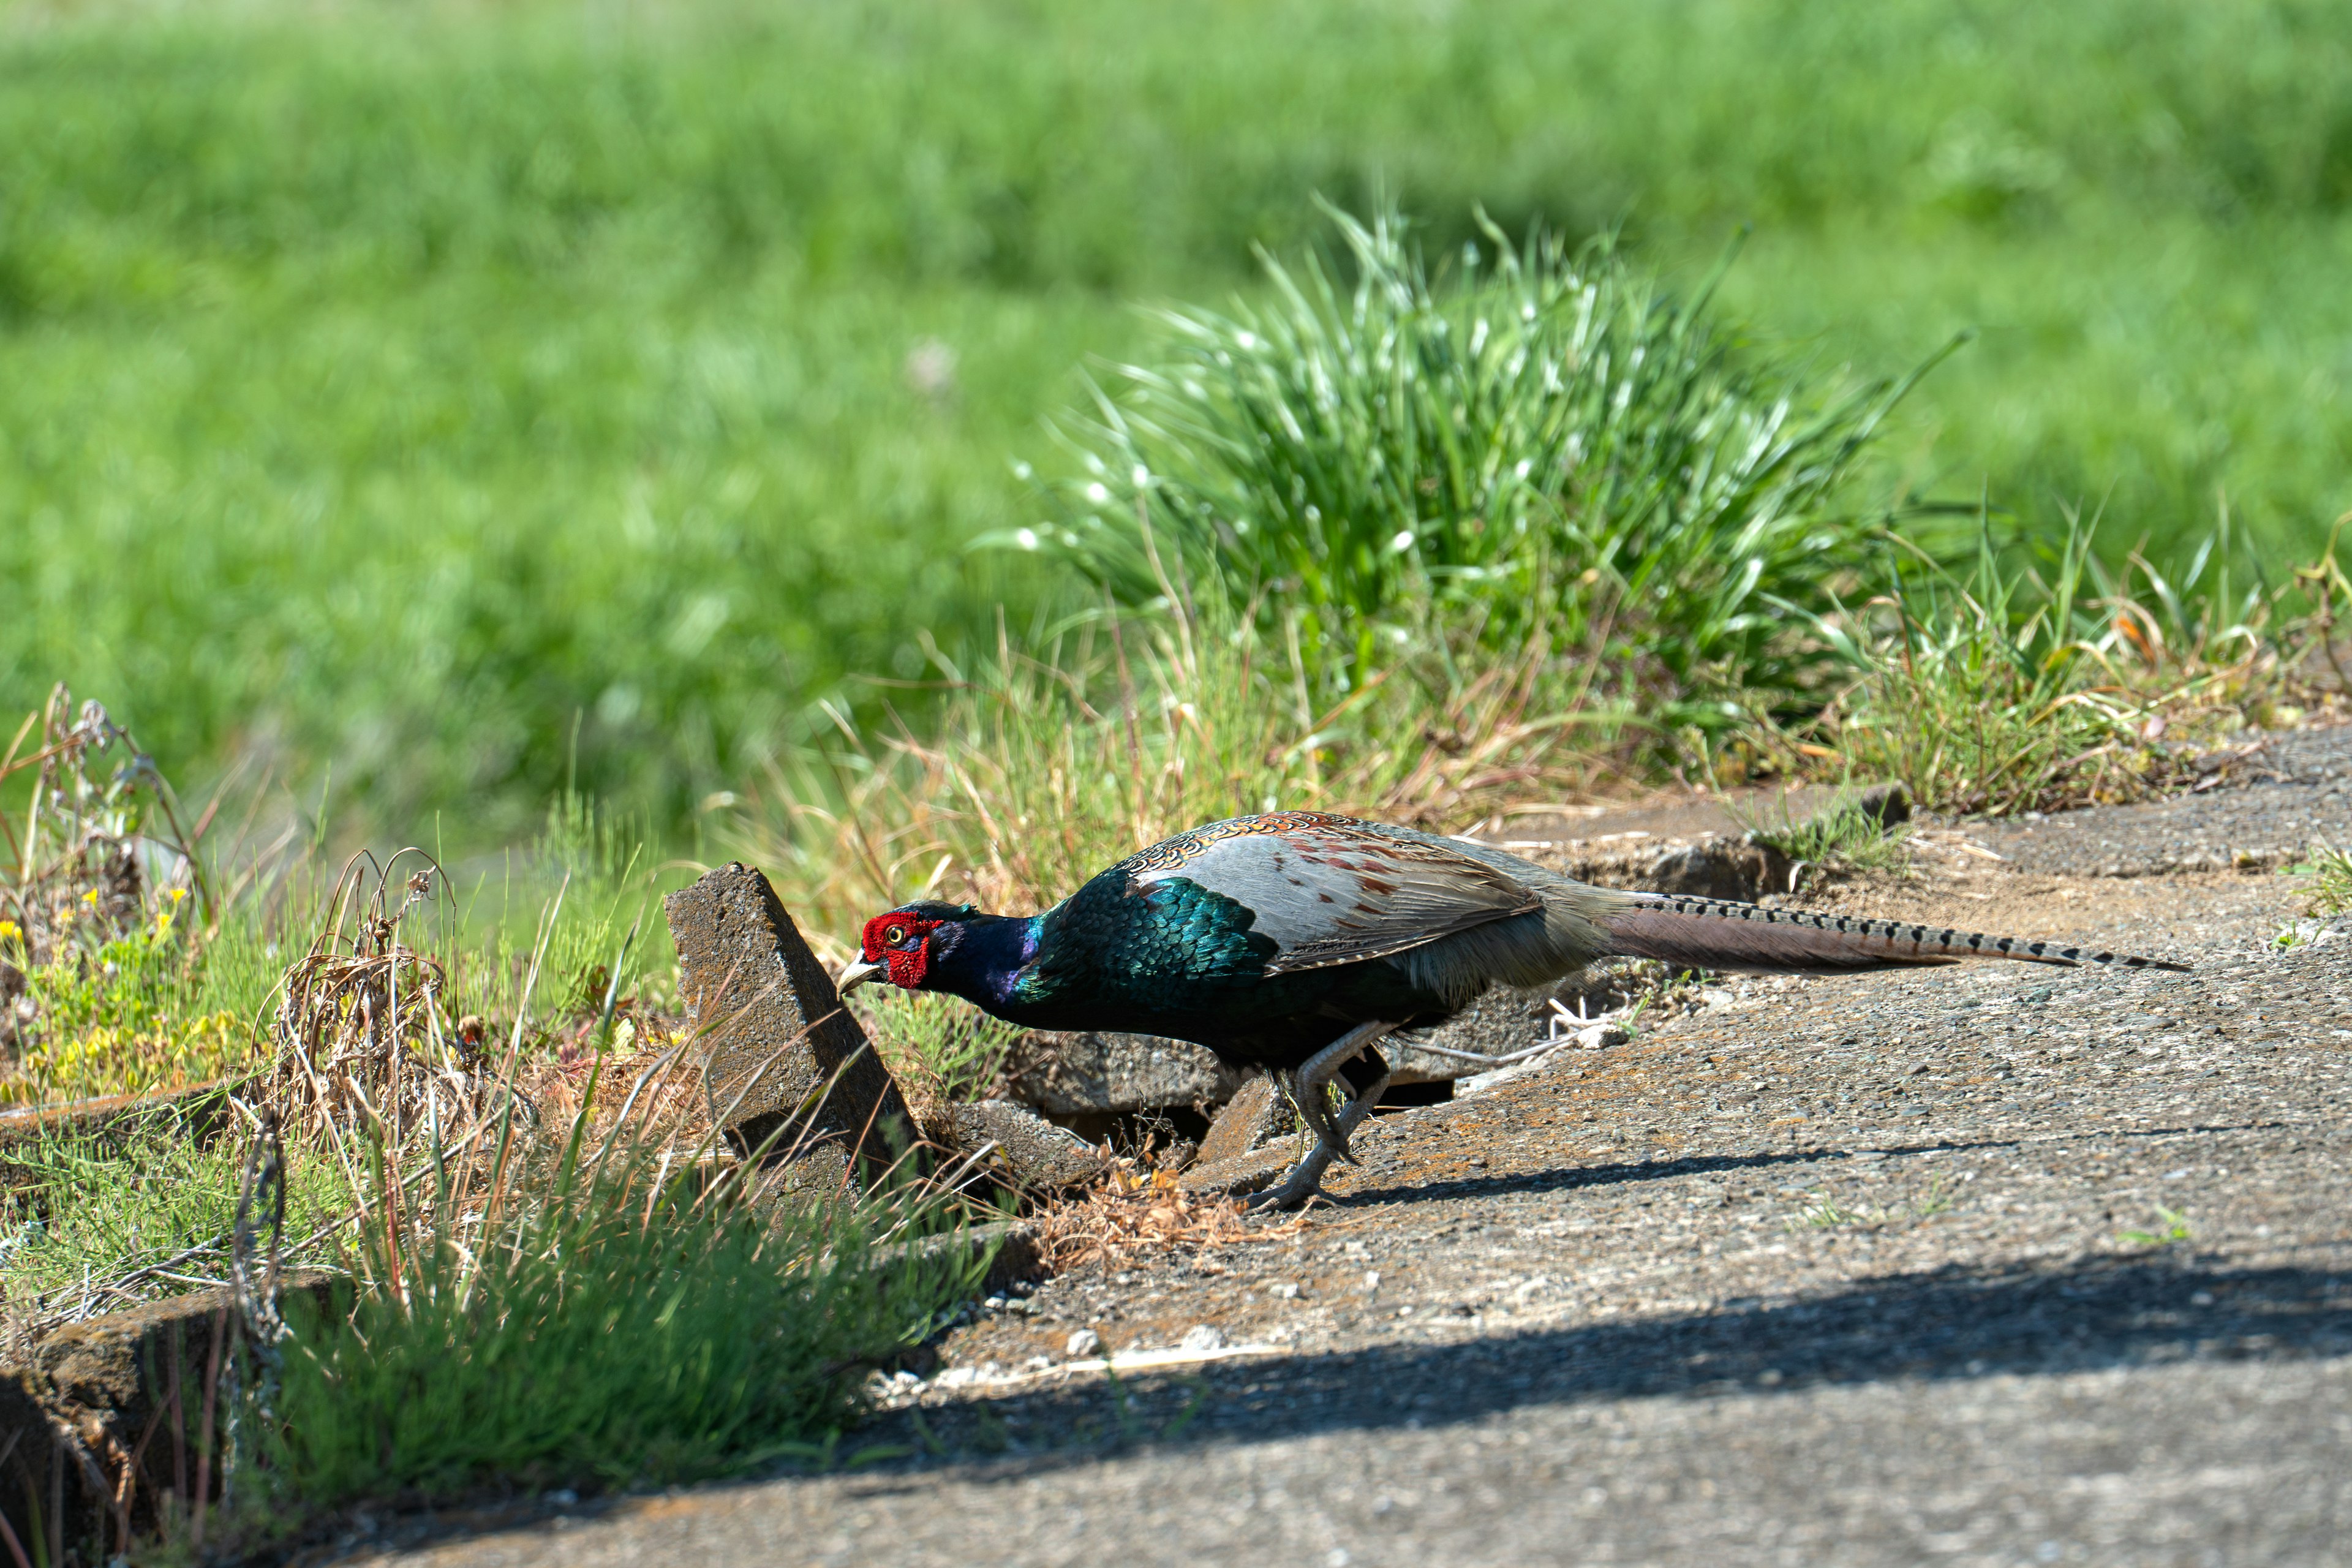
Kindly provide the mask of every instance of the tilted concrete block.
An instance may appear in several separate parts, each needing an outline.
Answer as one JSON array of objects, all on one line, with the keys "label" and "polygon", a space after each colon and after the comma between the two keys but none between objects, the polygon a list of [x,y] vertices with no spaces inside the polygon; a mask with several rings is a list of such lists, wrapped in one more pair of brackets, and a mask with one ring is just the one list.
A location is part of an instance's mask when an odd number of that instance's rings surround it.
[{"label": "tilted concrete block", "polygon": [[665,899],[665,910],[677,951],[695,1052],[708,1064],[712,1099],[723,1125],[747,1148],[767,1141],[796,1160],[796,1183],[846,1177],[851,1167],[887,1163],[912,1142],[915,1123],[898,1089],[761,871],[731,862]]}]

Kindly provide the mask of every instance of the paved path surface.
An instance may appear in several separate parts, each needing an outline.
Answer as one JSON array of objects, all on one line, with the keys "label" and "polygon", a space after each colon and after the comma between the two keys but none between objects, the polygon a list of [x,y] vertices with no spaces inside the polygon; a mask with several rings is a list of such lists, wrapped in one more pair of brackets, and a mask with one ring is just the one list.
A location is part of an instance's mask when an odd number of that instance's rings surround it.
[{"label": "paved path surface", "polygon": [[[2352,1559],[2352,920],[2281,952],[2272,941],[2302,907],[2297,882],[2271,869],[2317,837],[2352,846],[2352,731],[2296,741],[2291,761],[2185,799],[1973,832],[1981,853],[1947,842],[1912,878],[1819,890],[1801,900],[2193,960],[2189,975],[1993,965],[1803,983],[1745,982],[1607,1050],[1567,1052],[1454,1102],[1382,1119],[1359,1138],[1364,1163],[1334,1181],[1340,1205],[1252,1244],[1073,1271],[950,1338],[946,1373],[867,1431],[919,1455],[859,1472],[617,1500],[402,1553],[429,1563],[940,1563],[2301,1564]],[[1171,1346],[1202,1325],[1228,1342],[1221,1360],[1118,1380],[1054,1370],[1073,1331],[1092,1327],[1115,1352]]]}]

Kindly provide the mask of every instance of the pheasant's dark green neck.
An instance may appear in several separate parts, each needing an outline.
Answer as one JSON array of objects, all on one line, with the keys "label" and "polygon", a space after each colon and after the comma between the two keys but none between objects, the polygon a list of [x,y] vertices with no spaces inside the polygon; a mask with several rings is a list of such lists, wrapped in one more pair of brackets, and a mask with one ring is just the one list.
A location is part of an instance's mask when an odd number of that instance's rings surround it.
[{"label": "pheasant's dark green neck", "polygon": [[956,994],[992,1011],[1013,1002],[1023,969],[1036,955],[1042,916],[1017,917],[975,914],[940,927],[933,941],[925,988]]}]

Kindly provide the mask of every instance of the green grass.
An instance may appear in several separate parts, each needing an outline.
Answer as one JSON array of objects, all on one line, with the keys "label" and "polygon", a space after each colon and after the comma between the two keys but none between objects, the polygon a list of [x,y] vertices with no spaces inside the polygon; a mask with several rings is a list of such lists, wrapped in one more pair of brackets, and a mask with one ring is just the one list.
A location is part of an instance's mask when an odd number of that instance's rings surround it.
[{"label": "green grass", "polygon": [[950,1103],[982,1100],[994,1086],[1024,1031],[948,996],[908,992],[877,999],[872,1005],[858,1009],[859,1017],[883,1062],[909,1098],[919,1118],[926,1110],[937,1111]]},{"label": "green grass", "polygon": [[[1045,515],[1007,460],[1051,457],[1038,420],[1079,400],[1086,357],[1132,358],[1144,327],[1126,303],[1254,292],[1254,243],[1289,258],[1319,230],[1311,193],[1364,212],[1383,189],[1431,224],[1433,255],[1471,237],[1479,203],[1515,234],[1538,216],[1571,237],[1622,220],[1633,255],[1690,290],[1742,222],[1756,231],[1720,297],[1749,339],[1875,378],[1903,373],[1962,327],[1981,334],[1907,402],[1884,453],[1881,487],[1992,500],[2045,531],[2066,502],[2105,503],[2114,550],[2147,535],[2160,563],[2229,508],[2275,574],[2351,502],[2344,374],[2352,150],[2342,118],[2352,51],[2326,5],[1694,4],[1371,8],[1317,0],[1186,10],[1062,3],[593,10],[257,6],[217,14],[14,2],[0,36],[0,710],[24,708],[56,677],[109,699],[177,773],[197,781],[242,759],[314,788],[331,766],[346,823],[421,833],[436,807],[460,851],[524,837],[572,757],[583,789],[677,819],[822,726],[813,704],[851,671],[919,674],[924,627],[969,658],[1000,598],[1024,609],[1061,590],[964,542]],[[954,351],[952,389],[920,391],[908,357],[930,338]]]},{"label": "green grass", "polygon": [[2147,1229],[2128,1229],[2118,1234],[2118,1245],[2147,1248],[2164,1247],[2193,1240],[2192,1228],[2185,1214],[2162,1205],[2155,1207],[2155,1222]]},{"label": "green grass", "polygon": [[1890,825],[1864,809],[1860,792],[1842,788],[1806,815],[1797,816],[1784,798],[1759,808],[1727,802],[1727,809],[1750,839],[1778,851],[1790,860],[1810,865],[1900,871],[1910,865],[1909,824]]},{"label": "green grass", "polygon": [[[194,1138],[181,1111],[163,1107],[100,1135],[62,1133],[9,1144],[0,1155],[9,1184],[0,1194],[0,1288],[12,1315],[35,1316],[75,1304],[81,1286],[161,1265],[167,1273],[133,1281],[120,1297],[99,1292],[89,1304],[100,1312],[226,1277],[227,1247],[217,1244],[235,1222],[246,1148],[238,1127],[205,1143]],[[304,1237],[351,1207],[354,1195],[331,1162],[321,1160],[298,1165],[288,1193],[287,1223],[289,1237]]]},{"label": "green grass", "polygon": [[605,1165],[573,1170],[572,1152],[505,1208],[454,1187],[421,1219],[379,1202],[361,1226],[351,1257],[360,1286],[349,1323],[305,1310],[290,1317],[278,1411],[260,1448],[268,1505],[316,1510],[362,1501],[449,1499],[496,1487],[660,1485],[741,1470],[791,1454],[824,1462],[860,1409],[865,1373],[924,1338],[943,1305],[971,1293],[979,1271],[970,1258],[877,1247],[894,1219],[877,1202],[756,1209],[698,1194],[696,1173],[661,1175],[625,1145]]}]

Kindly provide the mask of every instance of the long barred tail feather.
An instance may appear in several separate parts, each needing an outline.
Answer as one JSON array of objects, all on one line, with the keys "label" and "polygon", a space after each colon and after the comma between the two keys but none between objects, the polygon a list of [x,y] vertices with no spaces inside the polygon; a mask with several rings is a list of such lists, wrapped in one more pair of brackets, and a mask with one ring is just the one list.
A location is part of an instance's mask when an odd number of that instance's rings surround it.
[{"label": "long barred tail feather", "polygon": [[2074,966],[2086,964],[2187,972],[2188,964],[1920,925],[1781,909],[1694,897],[1633,894],[1631,902],[1599,917],[1617,955],[1645,957],[1698,968],[1776,973],[1851,972],[1948,963],[1978,957]]}]

